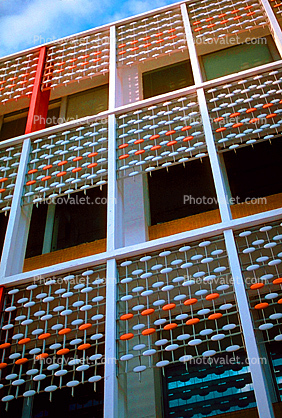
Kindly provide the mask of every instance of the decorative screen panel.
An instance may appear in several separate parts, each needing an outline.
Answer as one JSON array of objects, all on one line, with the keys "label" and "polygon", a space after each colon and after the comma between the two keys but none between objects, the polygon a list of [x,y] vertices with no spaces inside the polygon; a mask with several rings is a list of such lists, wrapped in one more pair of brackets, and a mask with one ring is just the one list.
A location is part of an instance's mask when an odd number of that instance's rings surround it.
[{"label": "decorative screen panel", "polygon": [[53,88],[59,85],[66,85],[72,82],[78,82],[83,79],[90,78],[98,74],[103,74],[109,71],[109,30],[81,37],[67,39],[63,39],[59,42],[49,47],[47,53],[46,63],[43,76],[42,85],[43,90]]},{"label": "decorative screen panel", "polygon": [[167,167],[175,163],[184,163],[188,161],[192,158],[201,158],[207,155],[207,151],[200,112],[196,95],[194,94],[163,102],[131,112],[117,116],[117,136],[118,170],[120,175],[133,176],[141,172],[149,172],[159,168]]},{"label": "decorative screen panel", "polygon": [[107,147],[108,137],[107,118],[105,121],[86,123],[84,125],[33,140],[30,155],[23,199],[25,203],[36,203],[48,198],[52,199],[64,194],[69,194],[76,191],[81,191],[94,186],[101,186],[107,183]]},{"label": "decorative screen panel", "polygon": [[155,58],[165,54],[169,55],[175,52],[179,52],[187,49],[186,39],[180,8],[176,8],[156,15],[146,17],[121,26],[117,27],[117,55],[118,65],[130,65],[137,61],[141,62],[151,58]]},{"label": "decorative screen panel", "polygon": [[66,387],[73,393],[77,385],[90,383],[94,385],[103,378],[104,334],[105,312],[105,266],[100,266],[86,271],[78,272],[62,277],[41,278],[36,276],[32,283],[7,289],[5,294],[1,325],[0,362],[0,397],[3,402],[9,402],[16,398],[22,397],[29,398],[41,392],[50,393],[50,399],[55,390]]},{"label": "decorative screen panel", "polygon": [[246,144],[254,144],[259,141],[266,140],[270,140],[281,133],[282,118],[281,120],[282,105],[281,95],[282,89],[282,69],[279,68],[269,72],[260,73],[256,75],[239,79],[238,81],[231,82],[214,87],[206,91],[206,96],[214,135],[217,146],[219,150],[226,149],[234,149]]}]

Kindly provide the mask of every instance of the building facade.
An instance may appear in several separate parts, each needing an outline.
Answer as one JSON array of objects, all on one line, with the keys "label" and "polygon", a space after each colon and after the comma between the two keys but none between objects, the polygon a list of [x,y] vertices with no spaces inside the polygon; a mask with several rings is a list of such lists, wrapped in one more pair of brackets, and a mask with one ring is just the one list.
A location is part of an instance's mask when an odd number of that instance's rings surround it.
[{"label": "building facade", "polygon": [[0,244],[2,248],[0,275],[1,338],[0,343],[0,417],[106,417],[162,418],[242,417],[278,418],[282,416],[282,273],[282,175],[282,118],[282,60],[281,3],[277,0],[201,0],[177,3],[0,59],[0,225]]}]

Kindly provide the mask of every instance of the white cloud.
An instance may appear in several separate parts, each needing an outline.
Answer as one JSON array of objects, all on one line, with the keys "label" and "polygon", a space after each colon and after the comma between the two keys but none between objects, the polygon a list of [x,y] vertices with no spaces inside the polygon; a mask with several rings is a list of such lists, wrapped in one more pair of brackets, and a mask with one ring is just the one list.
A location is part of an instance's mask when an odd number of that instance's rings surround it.
[{"label": "white cloud", "polygon": [[[174,0],[157,0],[153,3],[149,0],[47,0],[12,0],[6,8],[1,11],[0,24],[0,56],[4,56],[24,49],[32,47],[76,33],[85,30],[141,13],[172,3]],[[11,9],[11,2],[13,5],[13,9]]]},{"label": "white cloud", "polygon": [[[0,40],[1,38],[0,53],[1,56],[26,48],[38,45],[50,40],[55,39],[83,30],[83,25],[87,25],[93,18],[93,16],[98,16],[102,14],[103,9],[109,0],[95,0],[94,2],[90,0],[47,0],[31,0],[20,13],[7,15],[0,18]],[[15,1],[15,11],[17,1]]]},{"label": "white cloud", "polygon": [[122,19],[126,17],[132,16],[161,7],[165,6],[166,5],[175,3],[175,1],[171,0],[155,0],[153,4],[150,0],[128,0],[123,2],[120,10],[112,14],[112,21],[116,21]]}]

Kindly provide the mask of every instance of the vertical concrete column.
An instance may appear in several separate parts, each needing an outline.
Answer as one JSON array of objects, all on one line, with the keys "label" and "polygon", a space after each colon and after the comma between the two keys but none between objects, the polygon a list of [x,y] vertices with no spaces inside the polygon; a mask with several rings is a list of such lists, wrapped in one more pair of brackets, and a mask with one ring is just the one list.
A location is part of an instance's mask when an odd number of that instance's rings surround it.
[{"label": "vertical concrete column", "polygon": [[139,70],[139,66],[138,64],[128,67],[123,67],[118,69],[117,73],[120,85],[121,95],[121,99],[117,105],[124,105],[132,103],[139,101],[143,99],[142,88],[142,76]]},{"label": "vertical concrete column", "polygon": [[56,205],[52,203],[48,205],[46,221],[45,228],[43,243],[42,254],[48,253],[51,252],[52,248],[53,226],[54,228],[55,213]]},{"label": "vertical concrete column", "polygon": [[[215,187],[217,195],[218,204],[222,221],[228,222],[232,218],[226,186],[223,173],[221,169],[219,160],[213,136],[204,90],[203,88],[199,88],[197,91],[198,100],[205,136],[213,177]],[[181,10],[185,31],[188,48],[195,85],[200,86],[202,82],[202,77],[201,70],[190,23],[186,4],[181,4]]]},{"label": "vertical concrete column", "polygon": [[0,282],[4,280],[5,277],[22,272],[24,261],[30,221],[32,209],[32,205],[23,206],[21,205],[23,190],[25,182],[25,175],[29,158],[30,146],[30,139],[26,138],[24,141],[18,171],[10,213],[3,248],[0,269]]},{"label": "vertical concrete column", "polygon": [[[104,417],[111,418],[122,418],[126,416],[125,407],[126,409],[125,398],[126,394],[125,383],[122,379],[118,379],[116,362],[117,356],[117,348],[116,341],[117,329],[116,325],[117,307],[117,268],[115,259],[109,259],[107,263],[106,288],[106,308],[105,331],[105,367],[104,390]],[[118,215],[122,206],[122,198],[117,184],[116,175],[116,127],[115,114],[108,116],[108,180],[107,215],[107,251],[113,251],[120,245],[121,233],[119,232],[122,228],[118,221],[119,221]],[[118,85],[116,65],[116,29],[114,25],[110,29],[110,72],[109,95],[109,109],[114,111],[117,101],[117,94]]]},{"label": "vertical concrete column", "polygon": [[260,418],[274,418],[274,414],[271,399],[262,365],[260,361],[260,356],[254,331],[253,324],[243,278],[233,232],[232,230],[226,230],[224,233],[226,247],[231,271],[233,279],[233,283],[239,315],[241,319],[241,325],[246,347],[247,355],[249,359],[249,365],[253,383],[255,397]]},{"label": "vertical concrete column", "polygon": [[281,57],[282,57],[282,33],[281,28],[272,9],[269,1],[267,0],[259,0],[267,16],[273,37]]},{"label": "vertical concrete column", "polygon": [[124,222],[124,242],[125,246],[131,245],[143,242],[148,240],[149,197],[147,179],[146,174],[140,174],[133,177],[128,177],[123,180],[124,194],[123,200]]},{"label": "vertical concrete column", "polygon": [[[123,245],[130,245],[143,242],[148,240],[148,226],[150,222],[149,209],[149,198],[148,191],[147,176],[140,174],[132,178],[128,177],[119,179],[118,182],[119,187],[122,192],[123,216]],[[143,98],[142,89],[142,76],[138,64],[128,67],[122,67],[118,69],[118,76],[120,81],[121,95],[122,103],[118,103],[124,105],[139,101]]]}]

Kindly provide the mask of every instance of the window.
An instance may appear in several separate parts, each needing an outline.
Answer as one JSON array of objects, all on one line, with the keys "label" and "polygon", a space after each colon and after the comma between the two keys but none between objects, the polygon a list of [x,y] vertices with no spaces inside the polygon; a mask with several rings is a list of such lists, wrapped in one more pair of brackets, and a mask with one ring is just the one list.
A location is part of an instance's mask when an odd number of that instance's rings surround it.
[{"label": "window", "polygon": [[66,196],[57,198],[56,205],[55,217],[53,234],[52,251],[58,250],[101,239],[106,238],[106,221],[107,207],[106,203],[107,193],[107,188],[105,187],[101,190],[97,187],[87,191],[86,195],[82,192],[71,194],[68,199]]},{"label": "window", "polygon": [[[82,192],[74,193],[69,196],[62,196],[57,198],[56,203],[52,237],[52,242],[51,251],[54,251],[105,238],[106,236],[107,192],[107,188],[103,186],[103,189],[95,188],[88,190],[86,195]],[[47,216],[48,204],[43,202],[38,207],[34,206],[31,219],[28,240],[25,258],[37,256],[42,254]]]},{"label": "window", "polygon": [[176,64],[164,67],[151,71],[147,72],[143,74],[143,95],[144,99],[151,97],[169,92],[189,86],[194,84],[194,81],[192,73],[192,69],[189,61],[187,60]]},{"label": "window", "polygon": [[188,162],[185,167],[182,165],[177,165],[170,167],[168,171],[164,169],[157,170],[148,176],[149,193],[151,216],[151,225],[169,221],[212,210],[217,208],[216,194],[213,181],[209,160],[207,156],[201,160],[198,159]]},{"label": "window", "polygon": [[239,199],[238,203],[242,203],[247,198],[255,198],[267,196],[278,193],[282,193],[281,173],[282,159],[282,142],[281,137],[270,140],[271,143],[267,141],[256,144],[252,147],[248,146],[236,149],[236,153],[233,151],[224,152],[223,156],[228,176],[232,197]]},{"label": "window", "polygon": [[25,257],[26,258],[32,257],[43,254],[42,253],[44,238],[45,228],[48,205],[43,202],[37,206],[33,205],[31,221],[30,222],[30,226],[27,245]]},{"label": "window", "polygon": [[[25,134],[26,125],[28,114],[28,109],[23,109],[23,110],[4,115],[4,118],[2,126],[0,130],[0,141],[16,137]],[[49,103],[49,107],[46,119],[46,128],[57,124],[58,119],[60,111],[60,101],[52,101]]]},{"label": "window", "polygon": [[58,124],[58,120],[60,113],[60,100],[49,101],[49,106],[47,115],[46,120],[46,128],[53,126]]},{"label": "window", "polygon": [[5,237],[7,225],[8,224],[9,216],[2,212],[1,214],[0,212],[0,257],[2,252]]},{"label": "window", "polygon": [[281,344],[280,342],[273,341],[266,344],[268,355],[270,362],[272,372],[273,380],[277,384],[275,385],[277,392],[277,396],[280,401],[282,401],[282,363]]},{"label": "window", "polygon": [[93,417],[98,418],[103,418],[103,380],[97,383],[96,391],[93,390],[93,384],[88,383],[85,377],[86,384],[77,386],[74,392],[74,396],[71,395],[71,390],[68,388],[63,388],[54,392],[52,395],[52,402],[48,401],[50,396],[46,393],[41,393],[34,397],[34,403],[32,409],[32,418],[41,418],[45,417],[60,418],[64,417],[73,418],[79,417],[84,418],[89,418]]},{"label": "window", "polygon": [[226,49],[211,53],[202,56],[202,62],[207,81],[209,80],[258,66],[280,59],[278,52],[271,37],[263,37],[265,38],[256,39],[256,44],[248,43],[234,46]]},{"label": "window", "polygon": [[163,377],[165,418],[173,417],[178,418],[199,418],[204,416],[209,417],[224,414],[228,412],[237,411],[255,406],[255,399],[253,391],[251,377],[246,360],[246,356],[245,351],[241,350],[236,352],[236,357],[232,354],[217,355],[208,359],[210,361],[187,362],[187,369],[185,365],[177,363],[164,368],[165,377]]},{"label": "window", "polygon": [[5,115],[4,114],[4,118],[2,126],[0,132],[0,141],[19,136],[24,134],[27,120],[28,109],[23,109],[23,110],[19,112],[15,112]]},{"label": "window", "polygon": [[66,116],[67,120],[77,119],[88,116],[94,115],[108,109],[108,85],[104,85],[76,94],[74,94],[68,97],[67,114]]}]

